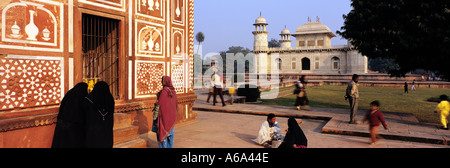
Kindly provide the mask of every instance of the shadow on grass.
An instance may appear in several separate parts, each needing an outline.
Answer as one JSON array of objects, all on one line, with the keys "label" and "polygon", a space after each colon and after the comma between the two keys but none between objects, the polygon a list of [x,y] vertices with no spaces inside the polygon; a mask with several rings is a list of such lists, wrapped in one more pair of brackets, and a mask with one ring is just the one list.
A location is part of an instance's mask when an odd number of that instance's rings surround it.
[{"label": "shadow on grass", "polygon": [[[290,96],[281,97],[276,99],[260,100],[263,101],[259,104],[264,105],[270,105],[289,106],[295,106],[295,102],[296,100],[295,95],[293,96],[288,95]],[[343,100],[343,102],[344,104],[325,102],[327,101],[323,101],[311,100],[310,98],[309,103],[309,105],[312,107],[331,108],[349,108],[348,102]]]}]

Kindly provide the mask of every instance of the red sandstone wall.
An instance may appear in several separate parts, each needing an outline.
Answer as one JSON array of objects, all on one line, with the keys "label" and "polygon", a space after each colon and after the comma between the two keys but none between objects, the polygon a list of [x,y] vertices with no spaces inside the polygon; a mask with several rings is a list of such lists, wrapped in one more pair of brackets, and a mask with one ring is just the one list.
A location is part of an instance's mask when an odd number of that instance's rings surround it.
[{"label": "red sandstone wall", "polygon": [[51,147],[55,125],[51,125],[36,127],[30,127],[32,128],[13,130],[15,131],[0,132],[0,148],[44,148]]},{"label": "red sandstone wall", "polygon": [[[153,4],[146,4],[142,1],[131,1],[105,0],[111,3],[106,3],[94,0],[1,0],[0,5],[0,54],[0,125],[0,147],[50,147],[53,135],[55,119],[60,101],[66,92],[77,83],[83,81],[82,72],[82,14],[91,14],[112,19],[119,20],[120,41],[119,48],[119,99],[116,103],[116,113],[128,113],[135,116],[135,121],[139,121],[140,133],[144,133],[151,121],[152,114],[148,112],[156,98],[155,93],[161,89],[160,80],[163,75],[171,76],[179,96],[178,122],[194,119],[196,115],[191,110],[196,97],[192,89],[193,57],[193,0],[152,0]],[[153,48],[142,45],[144,41],[154,43]]]}]

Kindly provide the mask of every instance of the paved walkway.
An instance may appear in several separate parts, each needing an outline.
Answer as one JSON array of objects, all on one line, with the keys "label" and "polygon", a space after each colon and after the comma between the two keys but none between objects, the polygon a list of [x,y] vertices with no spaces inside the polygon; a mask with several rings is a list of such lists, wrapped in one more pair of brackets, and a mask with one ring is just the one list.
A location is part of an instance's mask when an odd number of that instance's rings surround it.
[{"label": "paved walkway", "polygon": [[[196,111],[198,115],[196,120],[176,125],[175,130],[174,147],[177,148],[264,148],[251,140],[256,138],[261,123],[266,120],[266,116],[256,115],[248,115],[233,113],[207,112],[202,111]],[[380,141],[374,145],[369,145],[369,137],[350,136],[331,134],[324,134],[321,130],[328,121],[323,120],[303,119],[301,126],[308,140],[308,148],[445,148],[449,146],[435,144],[390,140],[385,139]],[[141,135],[141,138],[147,139],[150,148],[158,148],[156,141],[156,135],[150,131],[150,133]],[[282,131],[287,128],[287,118],[283,117],[276,117]]]},{"label": "paved walkway", "polygon": [[[207,94],[203,94],[208,90],[200,90],[196,91],[198,99],[193,106],[194,110],[203,111],[208,111],[243,114],[266,115],[270,113],[274,113],[278,116],[283,117],[287,117],[292,116],[298,118],[320,120],[327,121],[320,131],[323,133],[369,137],[369,133],[367,124],[348,124],[349,118],[349,110],[345,109],[321,108],[311,108],[310,111],[297,111],[294,106],[279,106],[250,104],[235,104],[222,107],[220,102],[214,106],[210,103],[206,103]],[[422,123],[417,120],[412,114],[398,113],[391,113],[385,112],[384,116],[389,129],[385,130],[381,127],[378,132],[383,138],[397,140],[436,144],[447,144],[448,140],[450,140],[450,130],[445,130],[437,129],[438,124]],[[364,110],[359,110],[357,114],[357,120],[361,121],[366,111]],[[226,100],[229,97],[224,96]]]}]

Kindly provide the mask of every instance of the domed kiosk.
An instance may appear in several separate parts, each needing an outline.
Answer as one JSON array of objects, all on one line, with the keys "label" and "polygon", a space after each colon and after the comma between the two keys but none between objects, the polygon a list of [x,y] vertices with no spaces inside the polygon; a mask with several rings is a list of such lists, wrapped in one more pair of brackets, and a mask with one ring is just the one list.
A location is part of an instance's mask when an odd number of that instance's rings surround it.
[{"label": "domed kiosk", "polygon": [[289,30],[286,27],[285,25],[285,27],[281,32],[280,37],[281,35],[281,40],[279,41],[281,45],[281,48],[287,48],[291,46],[292,39],[291,41],[290,37],[291,35]]},{"label": "domed kiosk", "polygon": [[296,46],[299,47],[311,47],[315,46],[322,47],[331,47],[331,38],[336,37],[336,35],[331,31],[329,27],[324,24],[320,23],[320,20],[317,16],[317,21],[312,23],[310,18],[308,18],[308,22],[302,25],[297,27],[296,31],[297,32],[291,35],[297,39]]},{"label": "domed kiosk", "polygon": [[[260,15],[253,24],[256,30],[252,32],[255,38],[253,52],[257,58],[257,62],[262,62],[261,66],[267,67],[267,70],[258,71],[258,73],[270,73],[271,66],[276,66],[280,74],[294,74],[301,73],[324,74],[352,74],[356,73],[361,74],[368,72],[368,61],[367,57],[362,55],[354,47],[345,45],[331,46],[331,39],[336,36],[327,25],[320,22],[319,16],[316,21],[312,22],[309,16],[307,23],[297,27],[295,33],[291,33],[285,25],[280,34],[280,41],[281,47],[268,48],[267,38],[269,33],[267,30],[268,21]],[[291,40],[290,36],[295,37],[295,47],[291,46],[293,39]],[[278,56],[275,61],[271,59],[273,55]]]}]

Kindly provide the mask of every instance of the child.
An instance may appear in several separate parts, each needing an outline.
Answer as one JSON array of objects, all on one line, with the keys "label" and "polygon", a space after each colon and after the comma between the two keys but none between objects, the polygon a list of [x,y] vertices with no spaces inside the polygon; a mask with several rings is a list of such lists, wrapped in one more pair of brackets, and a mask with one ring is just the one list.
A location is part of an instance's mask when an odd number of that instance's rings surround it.
[{"label": "child", "polygon": [[376,143],[377,139],[377,131],[381,120],[381,122],[386,130],[388,129],[386,124],[382,113],[379,109],[380,104],[379,101],[374,101],[370,103],[370,110],[368,110],[363,120],[363,122],[367,121],[368,119],[369,123],[369,129],[371,137],[371,145]]},{"label": "child", "polygon": [[439,112],[441,113],[441,122],[443,126],[440,128],[443,129],[448,130],[447,123],[448,125],[447,117],[449,114],[450,107],[450,103],[448,101],[448,96],[446,95],[441,95],[440,98],[441,102],[438,105],[434,113]]},{"label": "child", "polygon": [[230,97],[230,103],[232,106],[234,101],[233,97],[235,96],[236,92],[234,87],[233,86],[228,89],[228,93]]}]

